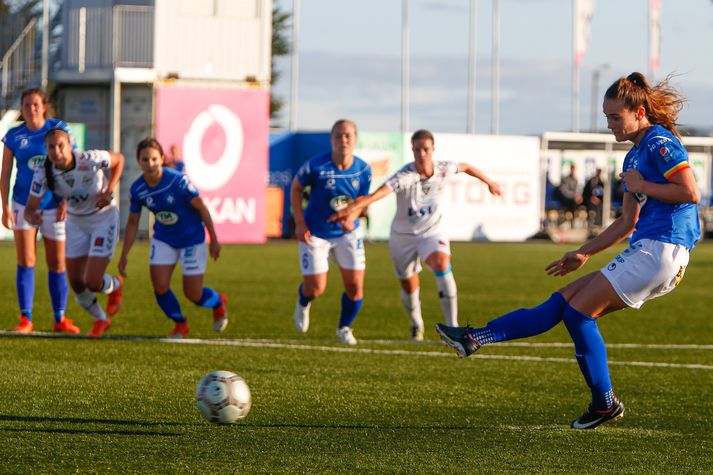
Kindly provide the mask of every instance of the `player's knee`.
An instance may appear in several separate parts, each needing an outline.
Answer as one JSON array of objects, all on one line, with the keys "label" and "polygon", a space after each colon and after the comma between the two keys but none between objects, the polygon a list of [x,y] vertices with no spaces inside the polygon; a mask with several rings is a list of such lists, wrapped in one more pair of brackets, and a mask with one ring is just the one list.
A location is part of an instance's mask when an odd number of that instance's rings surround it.
[{"label": "player's knee", "polygon": [[84,284],[85,284],[86,288],[93,292],[101,292],[103,288],[103,276],[99,278],[95,278],[87,279]]},{"label": "player's knee", "polygon": [[305,283],[302,288],[302,294],[306,297],[310,299],[314,299],[319,297],[324,293],[326,289],[326,285],[314,284],[309,284]]},{"label": "player's knee", "polygon": [[345,288],[345,293],[349,299],[354,301],[359,300],[363,298],[363,290],[362,286],[352,285],[346,285]]},{"label": "player's knee", "polygon": [[196,291],[192,289],[184,289],[184,295],[188,300],[197,305],[200,303],[202,295],[202,289]]}]

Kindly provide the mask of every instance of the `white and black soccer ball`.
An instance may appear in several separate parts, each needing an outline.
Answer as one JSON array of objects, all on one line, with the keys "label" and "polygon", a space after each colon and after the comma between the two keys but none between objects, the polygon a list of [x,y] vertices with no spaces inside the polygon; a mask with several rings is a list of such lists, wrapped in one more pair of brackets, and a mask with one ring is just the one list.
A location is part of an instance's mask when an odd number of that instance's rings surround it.
[{"label": "white and black soccer ball", "polygon": [[251,395],[248,385],[240,376],[228,371],[215,371],[204,376],[198,384],[195,391],[195,399],[196,405],[203,417],[210,422],[221,424],[232,424],[240,421],[247,416],[251,407]]}]

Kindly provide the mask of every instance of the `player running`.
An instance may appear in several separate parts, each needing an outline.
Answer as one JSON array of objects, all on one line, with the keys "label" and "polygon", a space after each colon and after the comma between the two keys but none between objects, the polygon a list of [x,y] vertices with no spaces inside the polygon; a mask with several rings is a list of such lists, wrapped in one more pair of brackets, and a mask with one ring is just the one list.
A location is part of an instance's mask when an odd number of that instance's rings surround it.
[{"label": "player running", "polygon": [[[46,154],[44,139],[45,134],[49,129],[60,128],[69,132],[67,124],[59,120],[47,118],[47,100],[42,90],[33,88],[23,91],[21,98],[21,107],[24,123],[10,130],[2,139],[4,145],[0,189],[2,200],[2,225],[13,231],[17,255],[16,288],[20,310],[19,323],[14,331],[21,333],[31,333],[34,329],[32,314],[34,297],[37,230],[41,232],[45,248],[45,256],[48,269],[48,285],[54,316],[53,331],[69,333],[80,333],[79,329],[71,319],[65,317],[68,289],[65,264],[65,236],[64,207],[58,215],[57,204],[49,191],[42,198],[40,205],[45,218],[40,226],[34,226],[24,220],[24,209],[28,199],[31,181],[35,170],[42,167]],[[12,193],[12,204],[9,200],[10,182],[13,165],[13,157],[16,161],[16,175]]]},{"label": "player running", "polygon": [[[130,188],[130,212],[125,230],[125,237],[118,268],[121,275],[126,277],[127,256],[136,238],[142,206],[146,208],[155,215],[154,233],[151,239],[150,273],[155,296],[158,304],[167,317],[176,323],[168,338],[180,339],[189,334],[189,326],[176,297],[170,288],[171,278],[177,262],[182,264],[184,295],[196,305],[213,309],[213,329],[218,332],[224,331],[228,323],[227,312],[227,297],[208,287],[202,286],[209,252],[212,259],[218,259],[221,249],[210,214],[198,192],[187,177],[178,171],[165,167],[165,156],[159,141],[150,137],[141,141],[137,147],[137,159],[143,175],[136,179]],[[205,239],[206,227],[210,236],[210,249],[206,249]]]},{"label": "player running", "polygon": [[[332,254],[341,271],[344,288],[341,301],[341,311],[338,329],[336,335],[339,342],[352,345],[357,343],[351,327],[362,305],[365,264],[365,253],[363,243],[363,233],[358,221],[347,224],[348,231],[341,224],[328,222],[329,217],[359,197],[368,194],[371,178],[371,168],[367,163],[352,154],[357,140],[357,128],[355,123],[349,120],[341,119],[334,123],[330,136],[332,151],[316,156],[302,165],[292,183],[290,198],[296,226],[296,236],[299,241],[299,255],[303,281],[298,288],[298,298],[294,314],[294,321],[298,331],[305,332],[309,329],[310,306],[312,300],[320,296],[326,289],[330,254]],[[303,190],[310,186],[310,195],[306,208],[302,209]]]},{"label": "player running", "polygon": [[[124,164],[124,157],[120,153],[98,150],[73,152],[69,133],[62,129],[50,129],[45,136],[47,159],[44,165],[34,173],[28,200],[24,213],[25,221],[40,226],[46,219],[50,219],[40,207],[44,195],[48,190],[67,201],[67,237],[66,262],[69,281],[78,304],[96,320],[87,336],[98,338],[110,327],[110,317],[116,314],[121,307],[123,282],[120,277],[113,277],[105,272],[113,253],[118,237],[119,212],[113,197],[113,192],[119,182]],[[96,292],[108,294],[106,314],[97,301]]]},{"label": "player running", "polygon": [[394,192],[396,196],[397,210],[392,222],[389,246],[396,274],[401,284],[401,300],[411,322],[411,337],[415,340],[423,340],[424,325],[421,313],[419,273],[422,269],[420,259],[434,272],[439,290],[440,305],[446,322],[449,326],[457,326],[457,288],[452,271],[450,245],[448,235],[442,224],[442,210],[443,192],[452,176],[461,171],[480,180],[487,185],[491,194],[500,195],[500,186],[475,167],[468,164],[433,159],[435,141],[432,133],[426,130],[419,130],[412,135],[411,140],[414,161],[405,165],[374,192],[366,197],[360,198],[354,203],[330,217],[330,221],[350,222],[358,218],[359,214],[371,204]]},{"label": "player running", "polygon": [[437,331],[448,345],[456,349],[460,356],[468,356],[485,344],[533,336],[547,331],[563,321],[574,343],[576,358],[592,396],[591,403],[583,415],[570,424],[575,429],[592,429],[607,421],[624,417],[624,406],[615,395],[610,379],[605,345],[596,322],[597,318],[626,307],[640,308],[644,302],[666,294],[675,288],[682,279],[689,260],[689,253],[700,237],[698,206],[700,192],[676,127],[676,120],[685,99],[664,80],[651,88],[642,73],[633,73],[614,82],[605,93],[603,105],[609,128],[618,142],[631,141],[634,145],[626,155],[621,175],[626,187],[621,216],[599,235],[576,250],[569,252],[546,267],[548,275],[563,276],[582,267],[591,256],[616,244],[631,234],[630,246],[601,269],[581,277],[561,289],[538,307],[517,310],[491,321],[483,328],[437,326]]}]

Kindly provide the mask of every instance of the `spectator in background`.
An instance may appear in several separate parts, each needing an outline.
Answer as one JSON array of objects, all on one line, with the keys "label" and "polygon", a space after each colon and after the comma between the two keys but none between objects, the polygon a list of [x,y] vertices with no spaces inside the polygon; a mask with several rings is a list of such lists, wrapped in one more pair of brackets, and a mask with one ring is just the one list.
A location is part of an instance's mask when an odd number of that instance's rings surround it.
[{"label": "spectator in background", "polygon": [[180,152],[176,144],[172,144],[170,147],[170,155],[165,157],[165,166],[176,170],[181,173],[185,173],[185,165],[181,158]]},{"label": "spectator in background", "polygon": [[579,205],[582,204],[582,197],[578,193],[578,181],[575,175],[575,164],[570,164],[570,174],[562,178],[560,185],[557,189],[556,198],[561,203],[563,212],[565,213],[565,219],[571,223],[573,222],[576,210]]},{"label": "spectator in background", "polygon": [[594,226],[602,226],[602,220],[603,199],[604,189],[604,183],[601,176],[603,171],[599,168],[597,168],[595,174],[587,180],[582,194],[583,202],[587,209],[588,215],[588,228],[591,233]]}]

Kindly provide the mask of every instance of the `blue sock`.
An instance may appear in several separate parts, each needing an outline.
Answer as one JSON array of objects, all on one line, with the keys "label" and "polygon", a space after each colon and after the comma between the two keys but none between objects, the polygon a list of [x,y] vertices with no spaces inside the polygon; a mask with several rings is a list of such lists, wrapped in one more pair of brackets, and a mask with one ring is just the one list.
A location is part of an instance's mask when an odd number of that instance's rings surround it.
[{"label": "blue sock", "polygon": [[186,318],[182,314],[180,304],[172,291],[169,289],[165,294],[155,294],[156,299],[159,306],[166,315],[177,323],[182,323],[186,322]]},{"label": "blue sock", "polygon": [[607,363],[607,353],[603,338],[600,333],[595,319],[567,305],[563,313],[563,320],[575,346],[576,358],[584,378],[592,393],[592,406],[596,409],[607,409],[612,406],[614,396]]},{"label": "blue sock", "polygon": [[54,319],[56,323],[59,323],[65,314],[68,294],[68,285],[65,272],[56,273],[58,272],[48,271],[48,284],[54,315]]},{"label": "blue sock", "polygon": [[353,322],[355,319],[362,306],[363,298],[355,301],[349,298],[345,292],[342,295],[341,313],[340,318],[339,327],[351,327]]},{"label": "blue sock", "polygon": [[34,294],[35,281],[34,274],[34,267],[28,267],[17,265],[16,282],[18,301],[22,316],[27,317],[31,322]]},{"label": "blue sock", "polygon": [[303,290],[303,284],[299,284],[298,291],[299,303],[302,307],[306,307],[312,299],[307,297],[303,295],[302,288]]},{"label": "blue sock", "polygon": [[562,319],[562,312],[567,303],[564,298],[558,291],[551,295],[549,299],[538,306],[527,309],[518,309],[489,322],[486,327],[471,329],[471,335],[482,344],[524,338],[537,335],[546,332],[558,324]]},{"label": "blue sock", "polygon": [[207,287],[203,287],[202,292],[201,298],[197,305],[202,307],[215,308],[219,306],[222,302],[219,295],[216,291],[212,289]]}]

